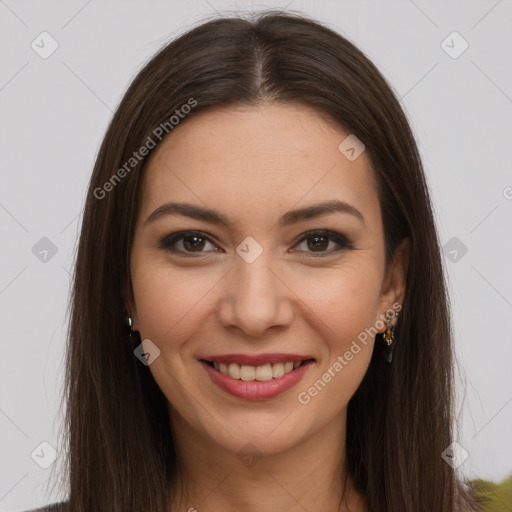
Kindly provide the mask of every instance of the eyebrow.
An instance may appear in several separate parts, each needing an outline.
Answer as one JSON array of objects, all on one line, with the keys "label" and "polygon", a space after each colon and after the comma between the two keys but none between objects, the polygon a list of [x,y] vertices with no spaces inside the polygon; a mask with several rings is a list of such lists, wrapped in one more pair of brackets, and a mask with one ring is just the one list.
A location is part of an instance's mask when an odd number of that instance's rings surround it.
[{"label": "eyebrow", "polygon": [[[187,203],[168,202],[160,206],[149,215],[144,224],[147,224],[168,215],[179,215],[223,226],[229,229],[233,227],[229,219],[218,211],[200,206]],[[345,202],[335,200],[331,200],[299,209],[295,209],[287,212],[279,218],[278,225],[282,227],[294,224],[298,222],[337,212],[349,214],[366,223],[365,219],[361,212],[353,206]]]}]

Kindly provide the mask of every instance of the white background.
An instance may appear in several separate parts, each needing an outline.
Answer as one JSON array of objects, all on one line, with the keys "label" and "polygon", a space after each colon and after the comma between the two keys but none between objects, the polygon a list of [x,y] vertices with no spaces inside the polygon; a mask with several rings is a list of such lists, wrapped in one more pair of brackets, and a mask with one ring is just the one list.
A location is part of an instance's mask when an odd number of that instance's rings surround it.
[{"label": "white background", "polygon": [[[44,440],[59,450],[61,441],[59,403],[62,383],[69,281],[85,193],[97,151],[113,112],[134,75],[163,44],[216,11],[286,7],[309,14],[349,38],[372,59],[399,95],[418,139],[432,192],[442,245],[455,236],[469,249],[456,263],[445,257],[452,298],[457,354],[460,365],[458,408],[462,415],[459,441],[470,455],[459,469],[466,477],[500,480],[512,472],[512,272],[512,159],[510,151],[512,144],[512,4],[511,0],[429,2],[425,0],[375,1],[306,1],[254,3],[213,0],[153,1],[73,1],[63,2],[0,0],[0,41],[2,52],[0,75],[0,151],[1,165],[0,210],[0,341],[0,510],[25,510],[62,498],[44,493],[51,469],[41,469],[30,455]],[[467,50],[454,60],[444,50],[441,43],[455,30],[470,44]],[[30,46],[46,30],[58,43],[58,50],[44,60]],[[31,251],[41,237],[49,237],[58,252],[44,264]],[[455,52],[461,48],[460,41],[448,39]]]}]

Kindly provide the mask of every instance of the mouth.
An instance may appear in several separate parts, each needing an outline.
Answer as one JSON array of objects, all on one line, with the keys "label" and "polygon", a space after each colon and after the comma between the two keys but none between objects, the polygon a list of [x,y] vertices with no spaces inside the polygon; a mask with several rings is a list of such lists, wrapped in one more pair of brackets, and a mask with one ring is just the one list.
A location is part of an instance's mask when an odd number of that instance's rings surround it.
[{"label": "mouth", "polygon": [[291,360],[282,362],[269,362],[258,365],[241,364],[234,362],[228,362],[216,360],[211,360],[201,359],[200,361],[205,363],[216,371],[232,379],[246,381],[258,381],[262,382],[280,378],[299,369],[303,366],[315,361],[314,358],[309,358]]},{"label": "mouth", "polygon": [[222,391],[239,399],[250,400],[266,400],[274,398],[295,387],[315,364],[316,360],[308,356],[302,356],[287,354],[264,354],[257,356],[234,354],[230,355],[214,356],[199,359],[200,363],[214,384]]}]

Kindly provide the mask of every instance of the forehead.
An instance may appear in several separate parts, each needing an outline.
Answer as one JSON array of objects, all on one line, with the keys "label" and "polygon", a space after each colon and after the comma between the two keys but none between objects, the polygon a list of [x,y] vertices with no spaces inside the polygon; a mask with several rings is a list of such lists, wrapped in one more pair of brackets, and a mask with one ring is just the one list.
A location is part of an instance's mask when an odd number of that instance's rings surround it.
[{"label": "forehead", "polygon": [[363,210],[366,203],[378,204],[378,196],[370,160],[364,151],[354,160],[349,160],[338,147],[351,134],[346,129],[309,107],[302,105],[273,103],[262,106],[241,106],[196,112],[176,127],[156,148],[145,167],[142,186],[142,213],[165,202],[182,198],[219,207],[224,205],[246,210],[250,205],[266,209],[270,204],[288,206],[299,201],[305,204],[335,198],[356,204]]}]

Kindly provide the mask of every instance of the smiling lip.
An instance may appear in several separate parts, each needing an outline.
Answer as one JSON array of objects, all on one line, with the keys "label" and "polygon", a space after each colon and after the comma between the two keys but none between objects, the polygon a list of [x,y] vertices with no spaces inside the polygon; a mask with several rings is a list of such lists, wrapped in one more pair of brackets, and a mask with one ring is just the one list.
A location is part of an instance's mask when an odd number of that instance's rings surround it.
[{"label": "smiling lip", "polygon": [[309,359],[313,359],[313,357],[309,355],[302,356],[297,354],[273,353],[269,353],[267,354],[252,355],[246,354],[229,354],[205,356],[200,357],[197,359],[213,362],[229,364],[232,363],[236,363],[240,365],[259,366],[269,364],[292,362],[301,362]]},{"label": "smiling lip", "polygon": [[[208,374],[211,379],[221,390],[238,398],[249,400],[260,400],[271,399],[292,388],[302,379],[304,375],[315,362],[314,359],[300,356],[296,356],[295,361],[305,361],[302,365],[278,378],[274,378],[270,380],[262,381],[255,380],[247,381],[236,379],[222,373],[214,368],[211,363],[204,359],[199,360],[201,364]],[[257,366],[268,363],[273,360],[274,363],[294,361],[294,355],[284,354],[273,354],[274,358],[269,358],[269,354],[264,356],[250,357],[238,355],[227,355],[223,356],[224,360],[230,362],[242,361],[246,362],[250,361],[250,366]],[[217,357],[212,357],[215,362],[220,361]]]}]

